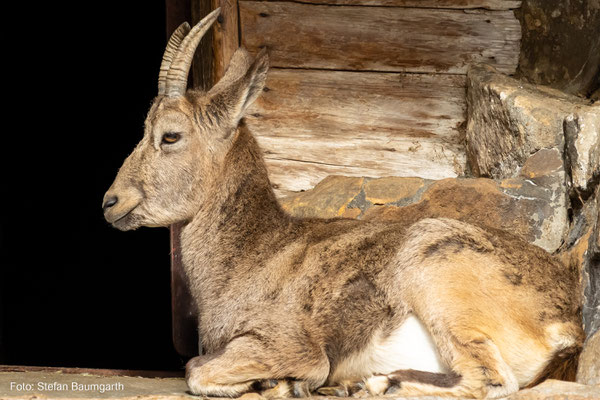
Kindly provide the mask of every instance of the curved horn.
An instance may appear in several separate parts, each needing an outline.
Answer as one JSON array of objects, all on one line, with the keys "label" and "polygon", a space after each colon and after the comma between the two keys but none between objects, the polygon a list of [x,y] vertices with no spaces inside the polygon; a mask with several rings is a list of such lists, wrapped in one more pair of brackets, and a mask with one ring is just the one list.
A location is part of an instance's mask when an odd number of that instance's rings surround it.
[{"label": "curved horn", "polygon": [[190,26],[187,22],[183,22],[174,32],[171,36],[167,44],[160,67],[158,82],[158,94],[161,95],[165,94],[166,90],[166,85],[167,75],[172,62],[182,42],[190,30]]},{"label": "curved horn", "polygon": [[219,15],[221,8],[217,8],[201,20],[198,24],[193,27],[189,33],[184,39],[180,46],[167,74],[166,85],[166,95],[170,97],[179,96],[185,93],[187,86],[187,79],[193,56],[200,41],[204,35],[212,25]]}]

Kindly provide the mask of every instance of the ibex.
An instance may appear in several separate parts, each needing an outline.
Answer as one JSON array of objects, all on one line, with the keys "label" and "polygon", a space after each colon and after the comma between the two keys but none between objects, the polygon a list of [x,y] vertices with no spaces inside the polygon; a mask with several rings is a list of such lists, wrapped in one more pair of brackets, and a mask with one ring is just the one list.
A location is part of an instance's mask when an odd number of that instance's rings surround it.
[{"label": "ibex", "polygon": [[547,252],[508,233],[443,218],[427,219],[411,224],[343,219],[294,218],[281,209],[272,189],[260,148],[244,122],[244,114],[264,89],[269,59],[264,49],[254,58],[242,47],[235,52],[222,79],[207,92],[187,89],[187,76],[196,46],[220,13],[217,8],[192,29],[184,23],[169,40],[159,73],[158,93],[147,116],[143,138],[124,163],[102,202],[106,220],[120,230],[183,224],[180,240],[183,263],[199,316],[199,331],[206,354],[191,359],[186,366],[186,380],[192,394],[235,397],[257,391],[268,397],[286,396],[301,397],[316,393],[338,396],[388,395],[401,396],[424,395],[500,398],[559,372],[572,369],[584,337],[579,316],[579,282],[576,270],[564,267]]}]

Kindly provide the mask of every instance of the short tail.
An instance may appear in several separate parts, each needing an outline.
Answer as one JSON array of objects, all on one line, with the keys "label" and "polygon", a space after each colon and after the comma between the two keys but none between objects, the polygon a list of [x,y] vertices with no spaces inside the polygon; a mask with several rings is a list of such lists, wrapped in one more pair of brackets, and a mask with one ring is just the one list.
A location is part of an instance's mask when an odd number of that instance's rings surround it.
[{"label": "short tail", "polygon": [[560,351],[554,355],[554,356],[541,373],[539,373],[527,387],[527,388],[535,386],[548,379],[552,379],[575,382],[579,358],[582,350],[582,346],[571,346]]}]

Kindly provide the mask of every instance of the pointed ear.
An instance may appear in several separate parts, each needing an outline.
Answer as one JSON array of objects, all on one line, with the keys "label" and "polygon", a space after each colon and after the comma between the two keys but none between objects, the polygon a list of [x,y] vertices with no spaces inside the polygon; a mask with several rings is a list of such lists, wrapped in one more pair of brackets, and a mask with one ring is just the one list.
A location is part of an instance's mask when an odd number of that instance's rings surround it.
[{"label": "pointed ear", "polygon": [[261,50],[254,60],[245,49],[241,48],[234,53],[229,66],[224,76],[208,93],[214,106],[226,107],[226,112],[233,127],[236,127],[248,108],[258,97],[262,91],[265,85],[268,67],[268,56],[265,49]]},{"label": "pointed ear", "polygon": [[244,102],[242,108],[244,113],[249,106],[256,100],[263,91],[266,81],[269,64],[269,60],[266,48],[263,48],[258,54],[256,58],[246,73],[245,80],[247,83]]}]

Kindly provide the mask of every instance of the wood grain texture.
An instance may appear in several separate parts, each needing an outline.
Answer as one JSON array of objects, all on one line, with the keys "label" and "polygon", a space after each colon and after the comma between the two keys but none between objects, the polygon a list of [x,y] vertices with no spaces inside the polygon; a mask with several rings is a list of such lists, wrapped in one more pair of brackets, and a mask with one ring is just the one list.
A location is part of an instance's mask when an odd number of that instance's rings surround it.
[{"label": "wood grain texture", "polygon": [[465,77],[461,75],[443,75],[275,69],[270,70],[265,91],[250,109],[246,121],[263,149],[272,181],[280,193],[309,189],[325,177],[332,174],[355,176],[417,176],[433,179],[454,177],[463,172],[465,162],[462,127],[465,120]]},{"label": "wood grain texture", "polygon": [[381,7],[334,6],[278,2],[239,1],[243,46],[256,53],[261,47],[268,46],[272,66],[287,68],[302,68],[404,72],[433,72],[465,74],[468,64],[475,62],[485,62],[494,66],[502,72],[511,73],[515,71],[518,59],[521,28],[512,11],[461,10]]},{"label": "wood grain texture", "polygon": [[221,12],[217,21],[214,25],[213,42],[214,61],[213,66],[213,79],[215,83],[223,76],[231,58],[239,46],[239,41],[238,0],[211,0],[213,10],[221,6]]},{"label": "wood grain texture", "polygon": [[377,6],[409,7],[418,8],[466,9],[480,8],[490,10],[508,10],[520,8],[522,2],[519,0],[298,0],[299,3],[306,3],[330,5],[354,5]]},{"label": "wood grain texture", "polygon": [[[192,73],[191,83],[194,88],[200,88],[206,91],[212,87],[213,83],[213,61],[214,57],[213,50],[213,29],[209,29],[206,33],[204,37],[200,42],[196,49],[191,69]],[[192,26],[198,23],[204,17],[212,11],[212,0],[191,0],[191,22]]]}]

